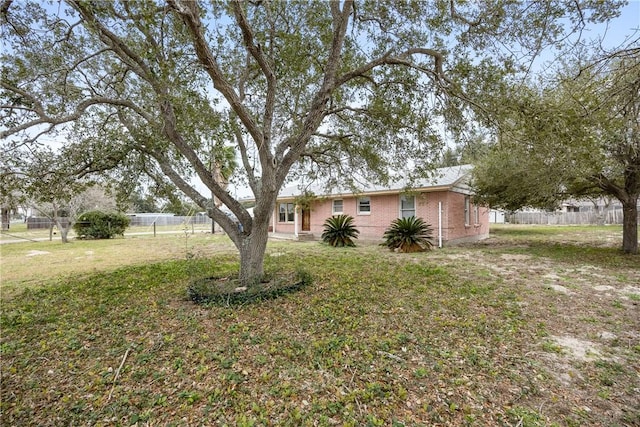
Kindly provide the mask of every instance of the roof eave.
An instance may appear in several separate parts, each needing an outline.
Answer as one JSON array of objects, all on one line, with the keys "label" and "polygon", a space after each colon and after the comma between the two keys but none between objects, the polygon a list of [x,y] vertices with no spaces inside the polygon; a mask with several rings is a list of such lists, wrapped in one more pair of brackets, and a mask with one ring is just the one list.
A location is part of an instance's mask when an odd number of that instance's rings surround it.
[{"label": "roof eave", "polygon": [[[454,185],[441,185],[439,186],[419,187],[415,188],[371,191],[365,191],[357,193],[346,193],[324,194],[316,196],[319,198],[332,198],[330,199],[349,197],[360,197],[397,194],[416,192],[421,193],[429,192],[450,191],[454,190]],[[298,196],[291,195],[287,196],[278,196],[276,200],[286,201],[293,200]]]}]

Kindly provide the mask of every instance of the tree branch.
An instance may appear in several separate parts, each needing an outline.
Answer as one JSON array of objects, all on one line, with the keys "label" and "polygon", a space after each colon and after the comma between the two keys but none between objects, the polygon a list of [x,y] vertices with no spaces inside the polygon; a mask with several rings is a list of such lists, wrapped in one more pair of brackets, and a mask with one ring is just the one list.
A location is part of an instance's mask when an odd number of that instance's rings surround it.
[{"label": "tree branch", "polygon": [[[0,85],[7,90],[11,91],[27,98],[34,104],[33,112],[39,117],[15,127],[4,130],[0,132],[0,139],[13,135],[32,127],[45,124],[50,125],[48,130],[40,133],[39,135],[49,132],[56,126],[76,120],[89,108],[96,105],[106,104],[116,106],[126,107],[131,109],[146,119],[150,119],[149,115],[138,107],[131,101],[98,96],[84,100],[77,105],[74,112],[64,116],[58,117],[52,117],[47,115],[43,106],[33,95],[23,90],[9,84],[3,81]],[[36,139],[32,137],[32,142]]]},{"label": "tree branch", "polygon": [[[216,207],[212,200],[203,196],[192,186],[183,179],[181,175],[172,168],[170,162],[163,153],[155,151],[149,153],[158,163],[162,171],[183,193],[189,197],[201,207],[206,209],[210,217],[215,221],[219,223],[238,247],[240,244],[240,233],[236,224],[226,214]],[[251,232],[252,221],[250,217],[248,222],[241,221],[247,233]],[[232,207],[227,206],[233,211]]]},{"label": "tree branch", "polygon": [[451,17],[455,20],[462,22],[470,27],[475,27],[479,26],[482,22],[482,18],[478,17],[475,21],[471,21],[466,18],[458,13],[455,8],[455,0],[450,0],[449,4]]},{"label": "tree branch", "polygon": [[312,135],[322,138],[332,140],[342,140],[351,138],[355,136],[354,134],[327,134],[316,132]]},{"label": "tree branch", "polygon": [[148,82],[153,85],[153,74],[149,66],[116,35],[97,19],[95,15],[84,2],[77,0],[68,0],[68,2],[83,18],[87,23],[89,27],[93,27],[97,32],[102,42],[111,47],[113,51],[117,53],[121,60],[137,74]]},{"label": "tree branch", "polygon": [[362,108],[358,108],[347,106],[341,106],[343,107],[333,109],[327,111],[327,115],[331,115],[335,114],[337,115],[341,113],[341,112],[348,111],[356,113],[366,113],[368,109]]},{"label": "tree branch", "polygon": [[10,7],[13,0],[4,0],[2,3],[1,7],[0,5],[0,17],[1,17],[6,20],[7,20],[8,11]]},{"label": "tree branch", "polygon": [[[198,176],[214,195],[233,211],[249,233],[251,228],[251,217],[238,201],[220,187],[193,149],[184,139],[177,128],[177,120],[173,106],[169,99],[169,90],[165,83],[159,81],[144,60],[127,46],[125,42],[113,33],[104,24],[100,23],[87,5],[76,0],[70,0],[70,4],[74,6],[89,24],[97,30],[102,41],[113,49],[118,55],[136,74],[149,83],[159,98],[158,103],[164,121],[163,132],[179,151],[193,166]],[[224,80],[220,71],[204,40],[201,30],[202,26],[200,21],[198,7],[195,2],[187,2],[184,9],[175,1],[170,1],[171,6],[181,15],[192,32],[198,55],[203,61],[208,61],[205,66],[210,65],[207,69],[211,71],[213,66],[214,75],[220,77],[213,81],[216,87],[216,81],[223,86],[223,96],[231,95],[230,103],[239,100],[229,85]],[[246,114],[246,110],[242,109],[242,114]]]},{"label": "tree branch", "polygon": [[[340,11],[339,2],[331,2],[330,6],[333,19],[333,35],[331,48],[326,63],[326,67],[323,82],[313,99],[308,113],[303,123],[302,130],[295,138],[288,138],[279,145],[276,156],[278,158],[278,153],[283,154],[282,167],[278,170],[277,182],[283,182],[290,168],[299,157],[312,135],[326,116],[325,110],[333,90],[341,84],[337,77],[338,69],[341,63],[340,59],[343,47],[349,20],[354,8],[354,0],[345,0]],[[288,152],[284,154],[286,148],[290,148]]]},{"label": "tree branch", "polygon": [[248,178],[249,185],[255,197],[257,197],[259,193],[258,189],[259,190],[253,166],[250,164],[248,156],[247,147],[240,129],[236,126],[234,126],[234,135],[240,151],[242,163]]},{"label": "tree branch", "polygon": [[189,30],[198,59],[210,77],[215,89],[222,94],[248,131],[256,143],[264,140],[262,133],[248,111],[242,103],[239,97],[231,86],[226,80],[216,60],[207,43],[203,30],[204,27],[200,19],[200,11],[197,2],[185,0],[168,0],[169,5],[176,11]]},{"label": "tree branch", "polygon": [[[437,80],[445,82],[450,85],[452,84],[451,80],[445,74],[443,68],[444,56],[436,50],[427,48],[413,48],[405,51],[397,55],[393,56],[392,51],[388,51],[383,55],[356,69],[341,75],[337,82],[338,87],[353,79],[359,77],[363,77],[367,78],[366,74],[375,68],[385,65],[401,65],[410,66],[414,68],[419,69],[424,72],[428,72],[434,75]],[[423,67],[418,67],[410,61],[410,57],[415,54],[419,54],[433,57],[434,61],[434,70],[428,70]]]},{"label": "tree branch", "polygon": [[612,195],[619,200],[624,200],[627,196],[625,189],[621,187],[611,180],[606,176],[602,173],[601,173],[592,177],[592,181],[596,187],[608,194]]},{"label": "tree branch", "polygon": [[[227,192],[214,178],[210,171],[202,162],[195,151],[184,139],[176,128],[176,118],[171,104],[167,101],[161,105],[162,113],[164,120],[163,132],[168,139],[190,163],[198,176],[207,187],[211,190],[213,194],[231,210],[243,224],[247,224],[246,228],[250,230],[251,218],[244,207]],[[128,120],[121,114],[119,114],[120,121],[135,139],[136,135],[135,125]],[[158,154],[153,150],[149,150],[148,153],[158,159]],[[155,127],[153,122],[147,122],[153,127]],[[169,165],[168,160],[163,160]],[[190,194],[185,193],[190,197]]]},{"label": "tree branch", "polygon": [[[247,50],[256,61],[267,81],[267,90],[264,105],[264,109],[262,131],[262,140],[256,140],[261,163],[265,167],[271,164],[273,158],[270,151],[271,139],[271,133],[275,103],[276,85],[276,76],[260,45],[256,45],[254,41],[254,36],[249,23],[238,0],[234,0],[232,5],[235,17],[243,36],[243,41]],[[247,60],[247,70],[249,63]]]}]

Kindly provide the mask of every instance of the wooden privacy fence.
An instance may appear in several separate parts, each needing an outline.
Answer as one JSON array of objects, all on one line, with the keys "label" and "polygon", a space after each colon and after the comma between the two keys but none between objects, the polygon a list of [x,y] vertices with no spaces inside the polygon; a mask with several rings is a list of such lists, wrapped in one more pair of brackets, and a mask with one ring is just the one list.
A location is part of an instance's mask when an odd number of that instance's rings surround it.
[{"label": "wooden privacy fence", "polygon": [[[613,209],[600,213],[594,211],[580,212],[518,212],[506,215],[506,221],[513,224],[534,224],[557,225],[593,225],[616,224],[622,224],[623,220],[623,213],[622,209]],[[640,213],[639,215],[639,223],[640,221]]]}]

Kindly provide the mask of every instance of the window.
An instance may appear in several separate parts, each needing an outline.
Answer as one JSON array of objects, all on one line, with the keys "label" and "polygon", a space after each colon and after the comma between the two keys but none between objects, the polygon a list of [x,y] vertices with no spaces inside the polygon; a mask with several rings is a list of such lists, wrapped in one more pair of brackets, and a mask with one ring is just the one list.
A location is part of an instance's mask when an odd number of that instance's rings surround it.
[{"label": "window", "polygon": [[371,210],[371,204],[370,197],[360,197],[362,198],[358,198],[358,208],[357,213],[359,214],[366,215],[370,214]]},{"label": "window", "polygon": [[401,195],[400,198],[400,218],[407,218],[413,216],[415,216],[416,212],[415,207],[415,196],[411,196]]},{"label": "window", "polygon": [[279,222],[294,222],[294,204],[292,203],[280,203],[279,208]]},{"label": "window", "polygon": [[480,223],[479,212],[479,207],[476,205],[474,205],[474,224],[478,224]]},{"label": "window", "polygon": [[470,198],[469,196],[465,196],[464,201],[464,219],[465,225],[469,225],[470,223]]},{"label": "window", "polygon": [[343,200],[341,199],[335,199],[337,200],[333,200],[333,204],[332,211],[333,214],[342,214],[343,212]]}]

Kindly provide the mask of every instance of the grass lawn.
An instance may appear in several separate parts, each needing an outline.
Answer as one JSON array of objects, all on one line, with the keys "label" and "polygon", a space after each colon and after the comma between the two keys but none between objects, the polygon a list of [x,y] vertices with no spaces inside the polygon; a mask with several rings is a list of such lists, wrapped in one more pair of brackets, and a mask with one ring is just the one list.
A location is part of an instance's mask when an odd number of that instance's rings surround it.
[{"label": "grass lawn", "polygon": [[134,237],[96,242],[34,242],[1,245],[2,307],[0,348],[1,386],[1,425],[95,425],[366,426],[493,426],[640,426],[640,258],[620,253],[621,227],[569,227],[495,226],[490,239],[480,243],[416,254],[397,254],[370,243],[347,249],[330,248],[317,242],[270,242],[266,263],[268,271],[291,265],[305,267],[315,279],[311,287],[273,300],[236,307],[196,306],[185,297],[189,279],[236,270],[238,257],[228,239],[203,233]]}]

